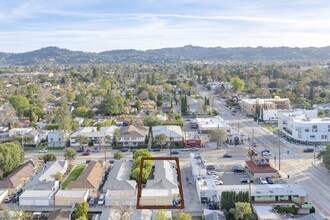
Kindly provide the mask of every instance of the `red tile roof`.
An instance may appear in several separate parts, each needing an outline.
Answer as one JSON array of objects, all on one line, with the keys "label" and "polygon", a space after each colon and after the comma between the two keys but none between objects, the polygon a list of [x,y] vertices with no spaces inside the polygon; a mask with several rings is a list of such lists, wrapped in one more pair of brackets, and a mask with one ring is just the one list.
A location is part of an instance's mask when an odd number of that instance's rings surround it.
[{"label": "red tile roof", "polygon": [[251,172],[256,173],[277,173],[277,170],[270,166],[260,166],[256,165],[254,161],[248,160],[249,161],[245,161],[245,162],[247,166],[251,171]]}]

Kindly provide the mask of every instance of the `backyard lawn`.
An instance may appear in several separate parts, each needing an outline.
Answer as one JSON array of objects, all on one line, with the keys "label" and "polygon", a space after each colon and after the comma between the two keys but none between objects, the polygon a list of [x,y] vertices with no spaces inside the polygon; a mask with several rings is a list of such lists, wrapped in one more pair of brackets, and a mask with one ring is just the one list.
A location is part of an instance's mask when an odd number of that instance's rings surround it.
[{"label": "backyard lawn", "polygon": [[81,164],[79,165],[77,165],[71,172],[62,184],[62,189],[65,189],[69,182],[73,180],[77,180],[80,175],[84,169],[85,167],[85,165]]}]

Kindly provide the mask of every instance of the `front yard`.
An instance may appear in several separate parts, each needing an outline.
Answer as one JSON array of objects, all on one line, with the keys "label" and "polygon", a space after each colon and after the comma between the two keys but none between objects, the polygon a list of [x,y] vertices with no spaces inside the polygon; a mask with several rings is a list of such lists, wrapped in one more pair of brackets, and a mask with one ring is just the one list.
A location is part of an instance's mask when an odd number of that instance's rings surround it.
[{"label": "front yard", "polygon": [[80,164],[76,166],[71,172],[62,184],[62,189],[65,189],[69,182],[73,180],[77,180],[80,175],[85,168],[85,165],[81,164]]}]

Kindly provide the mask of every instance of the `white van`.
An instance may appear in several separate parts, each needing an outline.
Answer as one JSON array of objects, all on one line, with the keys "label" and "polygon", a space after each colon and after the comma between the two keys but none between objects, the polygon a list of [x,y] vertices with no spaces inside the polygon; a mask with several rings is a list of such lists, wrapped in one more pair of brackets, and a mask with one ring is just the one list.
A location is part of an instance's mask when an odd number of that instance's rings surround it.
[{"label": "white van", "polygon": [[105,194],[101,194],[98,200],[98,205],[103,205],[105,202]]}]

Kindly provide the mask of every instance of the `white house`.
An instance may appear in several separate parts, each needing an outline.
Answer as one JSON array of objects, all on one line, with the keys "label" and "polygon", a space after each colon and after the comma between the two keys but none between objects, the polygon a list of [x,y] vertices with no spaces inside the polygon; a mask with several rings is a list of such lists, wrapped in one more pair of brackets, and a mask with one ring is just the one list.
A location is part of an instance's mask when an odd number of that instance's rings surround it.
[{"label": "white house", "polygon": [[48,134],[48,147],[65,147],[66,137],[65,133],[64,131],[54,130],[55,131],[50,131]]},{"label": "white house", "polygon": [[200,118],[196,118],[197,123],[199,132],[202,133],[207,133],[214,130],[224,129],[225,130],[229,130],[230,128],[230,126],[219,116],[214,116],[216,117]]},{"label": "white house", "polygon": [[[99,131],[98,132],[97,127],[82,127],[80,128],[70,136],[70,146],[77,147],[81,145],[76,141],[76,137],[82,135],[80,136],[85,136],[89,139],[89,143],[83,144],[83,146],[89,146],[89,144],[90,144],[96,147],[99,146],[103,146],[111,144],[113,138],[114,130],[118,127],[112,126],[108,127],[101,127]],[[109,137],[109,139],[108,139],[104,137]]]},{"label": "white house", "polygon": [[174,200],[178,201],[181,200],[178,179],[178,174],[176,165],[175,161],[165,160],[155,160],[154,163],[155,170],[153,179],[148,179],[145,188],[143,188],[141,192],[140,203],[141,206],[172,206]]},{"label": "white house", "polygon": [[[132,171],[133,161],[115,161],[106,181],[103,187],[103,192],[106,192],[105,202],[105,206],[127,205],[133,203],[134,207],[136,203],[136,186],[137,184],[135,180],[130,180],[131,171]],[[132,201],[129,204],[128,201]]]},{"label": "white house", "polygon": [[180,126],[172,125],[161,125],[157,126],[153,126],[152,128],[152,132],[153,142],[155,142],[155,138],[157,135],[164,134],[167,136],[167,140],[163,141],[169,143],[177,143],[181,145],[182,145],[183,141],[183,134],[182,130]]},{"label": "white house", "polygon": [[66,171],[68,166],[68,162],[64,160],[60,160],[53,162],[48,162],[45,167],[24,186],[25,190],[20,197],[19,204],[21,206],[50,206],[54,204],[54,194],[59,188],[59,181],[55,179],[58,172],[64,174]]},{"label": "white house", "polygon": [[9,131],[9,137],[13,137],[15,135],[25,135],[27,133],[32,131],[34,129],[32,128],[14,128],[10,130]]},{"label": "white house", "polygon": [[132,147],[136,146],[145,145],[146,144],[146,140],[149,133],[149,127],[143,126],[130,125],[128,126],[124,126],[120,128],[120,137],[116,139],[116,142],[117,146],[132,146]]},{"label": "white house", "polygon": [[329,143],[330,139],[330,118],[311,118],[309,117],[301,111],[298,111],[290,113],[283,113],[279,114],[278,126],[281,133],[285,136],[290,140],[302,143]]}]

